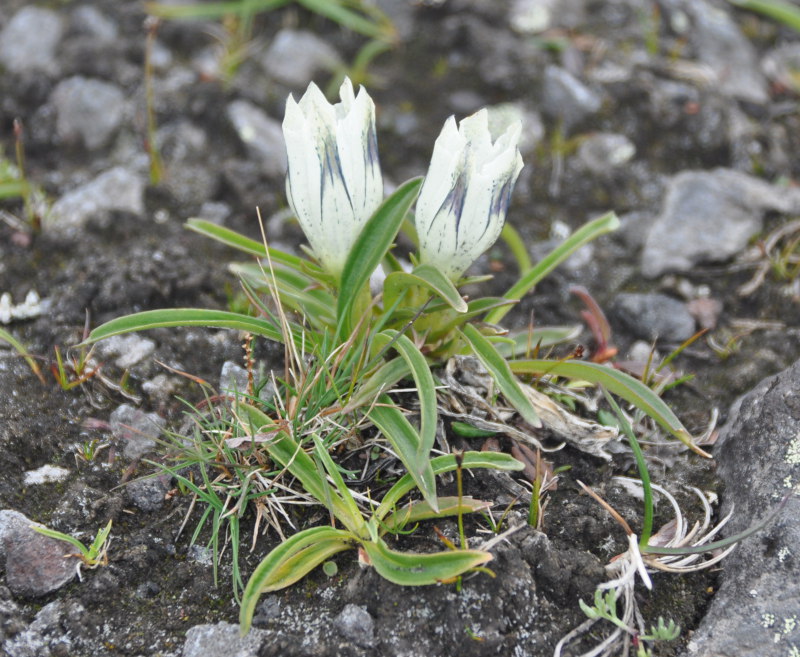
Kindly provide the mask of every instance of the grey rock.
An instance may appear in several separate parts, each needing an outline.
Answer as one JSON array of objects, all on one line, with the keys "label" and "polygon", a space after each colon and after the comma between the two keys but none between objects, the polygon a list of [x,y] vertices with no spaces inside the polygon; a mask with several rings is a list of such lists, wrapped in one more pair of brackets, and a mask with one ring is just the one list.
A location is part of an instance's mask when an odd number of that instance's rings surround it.
[{"label": "grey rock", "polygon": [[646,277],[655,277],[667,271],[688,271],[697,263],[724,261],[743,249],[752,235],[762,230],[764,212],[800,213],[800,189],[777,186],[737,171],[726,169],[716,169],[711,171],[684,171],[669,179],[661,212],[654,222],[647,236],[641,258],[642,271]]},{"label": "grey rock", "polygon": [[5,543],[6,537],[18,532],[33,523],[23,514],[17,511],[8,509],[0,510],[0,564],[5,558]]},{"label": "grey rock", "polygon": [[226,361],[221,368],[220,379],[220,390],[223,392],[242,392],[247,390],[248,384],[248,374],[246,369],[237,364],[232,361]]},{"label": "grey rock", "polygon": [[513,0],[509,12],[509,24],[514,31],[524,35],[540,33],[552,27],[571,28],[579,27],[585,17],[585,0]]},{"label": "grey rock", "polygon": [[165,184],[179,201],[186,203],[200,202],[214,196],[218,187],[219,175],[214,167],[208,164],[209,153],[208,138],[204,130],[188,121],[180,120],[160,128],[156,138],[166,169]]},{"label": "grey rock", "polygon": [[55,202],[48,217],[48,230],[57,234],[68,234],[80,228],[92,217],[101,213],[111,211],[125,211],[140,215],[144,210],[144,197],[145,181],[142,176],[125,167],[116,167],[101,174],[92,180],[68,192]]},{"label": "grey rock", "polygon": [[728,12],[713,6],[705,0],[689,0],[685,4],[685,8],[693,23],[693,28],[690,33],[699,60],[708,66],[716,74],[715,87],[722,93],[741,100],[759,103],[764,103],[769,99],[765,77],[761,71],[756,51],[752,43],[742,33]]},{"label": "grey rock", "polygon": [[88,35],[101,42],[106,43],[110,43],[114,41],[118,38],[119,32],[117,25],[100,11],[95,7],[87,4],[79,6],[72,12],[71,19],[71,23],[72,27],[76,32]]},{"label": "grey rock", "polygon": [[227,109],[227,115],[242,142],[247,148],[250,155],[259,160],[265,173],[274,176],[283,176],[287,167],[287,160],[285,143],[280,123],[269,117],[259,108],[246,101],[239,100],[231,103]]},{"label": "grey rock", "polygon": [[261,646],[266,640],[269,634],[266,630],[254,628],[244,637],[240,636],[238,625],[224,623],[198,625],[190,628],[186,634],[186,640],[183,647],[182,657],[257,657],[261,654],[260,650]]},{"label": "grey rock", "polygon": [[261,59],[264,70],[274,79],[294,87],[303,88],[320,72],[331,71],[341,64],[341,59],[337,52],[326,42],[312,32],[302,30],[282,29],[275,37]]},{"label": "grey rock", "polygon": [[617,296],[612,305],[612,314],[637,337],[650,340],[659,339],[666,342],[683,342],[695,333],[695,322],[685,303],[662,294],[623,293]]},{"label": "grey rock", "polygon": [[55,11],[29,6],[19,10],[0,33],[0,64],[11,73],[42,72],[53,74],[58,71],[58,61],[56,57],[56,51],[64,30],[63,20]]},{"label": "grey rock", "polygon": [[800,436],[800,360],[785,371],[764,380],[732,406],[729,420],[714,448],[718,475],[725,485],[721,511],[723,515],[734,509],[734,516],[722,532],[727,536],[742,531],[761,518],[788,493],[793,493],[777,519],[758,533],[744,540],[722,563],[721,585],[706,616],[688,644],[686,657],[783,657],[794,654],[800,645],[800,624],[798,620],[800,593]]},{"label": "grey rock", "polygon": [[64,556],[72,551],[69,545],[64,542],[44,536],[30,528],[34,523],[21,514],[13,511],[0,511],[0,530],[5,558],[6,584],[15,596],[26,598],[38,598],[58,589],[73,578],[76,574],[77,561],[73,558]]},{"label": "grey rock", "polygon": [[112,433],[117,440],[124,442],[123,452],[125,457],[132,460],[140,458],[156,446],[155,438],[157,438],[167,422],[155,413],[146,413],[127,404],[123,404],[113,411],[109,419]]},{"label": "grey rock", "polygon": [[168,479],[162,476],[150,478],[134,480],[127,484],[126,491],[131,503],[141,510],[147,512],[157,511],[163,507],[165,496],[170,488]]},{"label": "grey rock", "polygon": [[[26,629],[5,643],[3,647],[7,656],[12,657],[39,657],[43,655],[70,655],[71,639],[64,632],[62,626],[66,616],[70,613],[70,605],[58,599],[44,606]],[[76,609],[85,614],[85,609],[79,604],[73,603],[71,608]],[[63,651],[64,646],[67,650]]]},{"label": "grey rock", "polygon": [[601,109],[602,101],[599,95],[566,70],[554,65],[548,65],[545,70],[542,88],[542,111],[552,119],[561,120],[565,130],[573,127]]},{"label": "grey rock", "polygon": [[119,127],[124,117],[126,105],[125,96],[122,90],[113,84],[99,80],[76,76],[58,83],[52,94],[51,102],[56,112],[56,134],[61,141],[68,143],[82,143],[84,147],[90,150],[98,149],[106,145]]},{"label": "grey rock", "polygon": [[603,175],[628,162],[635,156],[636,150],[635,146],[625,135],[612,133],[595,133],[582,142],[578,150],[577,156],[582,165],[594,174]]},{"label": "grey rock", "polygon": [[362,647],[367,647],[371,646],[375,643],[374,628],[374,620],[365,607],[352,604],[347,604],[335,619],[338,628],[343,637]]},{"label": "grey rock", "polygon": [[101,361],[113,358],[115,366],[123,369],[127,369],[150,357],[155,352],[155,341],[136,335],[126,335],[124,336],[114,336],[98,344],[98,355]]}]

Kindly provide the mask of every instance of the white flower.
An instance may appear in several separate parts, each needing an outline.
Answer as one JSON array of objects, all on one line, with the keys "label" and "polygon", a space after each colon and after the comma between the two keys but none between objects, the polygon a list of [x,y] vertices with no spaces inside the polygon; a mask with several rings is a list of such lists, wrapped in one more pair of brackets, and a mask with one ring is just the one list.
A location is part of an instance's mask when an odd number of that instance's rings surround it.
[{"label": "white flower", "polygon": [[476,258],[494,243],[500,235],[515,182],[523,165],[518,146],[521,130],[520,123],[513,124],[493,145],[488,127],[487,113],[485,109],[462,120],[457,129],[454,117],[448,119],[435,143],[431,163],[420,193],[416,208],[416,224],[420,247],[420,261],[434,265],[455,282]]},{"label": "white flower", "polygon": [[337,276],[341,273],[352,245],[366,222],[382,201],[383,193],[382,177],[378,160],[374,103],[362,86],[356,97],[351,81],[346,78],[340,89],[341,102],[331,105],[313,81],[298,103],[292,96],[288,97],[283,127],[288,159],[288,169],[286,186],[288,200],[315,254],[327,271]]}]

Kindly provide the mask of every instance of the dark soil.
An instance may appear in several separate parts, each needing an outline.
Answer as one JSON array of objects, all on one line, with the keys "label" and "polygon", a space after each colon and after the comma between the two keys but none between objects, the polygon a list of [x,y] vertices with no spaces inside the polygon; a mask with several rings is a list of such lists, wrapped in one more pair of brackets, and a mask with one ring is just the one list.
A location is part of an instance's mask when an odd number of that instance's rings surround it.
[{"label": "dark soil", "polygon": [[[159,126],[188,118],[209,135],[207,156],[191,163],[205,169],[213,182],[206,198],[194,200],[170,182],[148,188],[144,213],[100,213],[78,232],[65,237],[45,231],[30,237],[0,222],[0,289],[19,301],[32,288],[51,301],[42,317],[7,327],[39,358],[47,382],[43,385],[13,352],[0,350],[0,505],[57,529],[86,537],[113,518],[110,563],[40,600],[15,600],[19,612],[1,620],[6,639],[19,635],[44,605],[56,599],[81,612],[64,614],[61,627],[72,643],[68,653],[59,653],[57,636],[36,655],[178,655],[188,629],[202,623],[237,622],[238,607],[231,591],[230,551],[223,558],[216,587],[210,566],[197,558],[188,541],[201,510],[195,508],[184,532],[177,534],[192,499],[173,490],[158,511],[144,512],[131,504],[124,483],[153,472],[152,466],[122,458],[122,445],[114,444],[89,462],[76,458],[81,444],[110,441],[106,421],[116,406],[131,401],[96,377],[66,392],[51,377],[56,345],[65,350],[81,340],[87,316],[91,327],[129,312],[166,307],[225,307],[236,284],[223,265],[235,255],[182,227],[205,200],[225,203],[231,209],[226,224],[257,239],[256,204],[266,218],[284,206],[282,179],[264,174],[225,120],[225,106],[234,99],[248,98],[279,119],[289,87],[258,80],[264,73],[250,60],[230,83],[204,78],[177,93],[157,89]],[[611,465],[567,447],[551,455],[555,467],[569,466],[549,500],[542,534],[526,527],[495,548],[494,579],[482,574],[465,580],[460,592],[450,585],[411,590],[394,586],[357,564],[355,552],[341,553],[334,578],[317,571],[295,586],[264,598],[255,626],[274,631],[262,655],[551,655],[557,640],[584,620],[577,599],[590,600],[609,560],[626,549],[626,537],[617,523],[577,486],[580,479],[609,501],[635,527],[640,526],[640,504],[612,485],[612,474],[635,474],[630,459],[619,455]],[[423,172],[441,122],[458,108],[457,91],[477,95],[477,106],[521,99],[535,109],[541,69],[548,62],[593,56],[586,40],[637,53],[643,48],[632,17],[619,32],[611,27],[599,2],[586,2],[586,19],[577,30],[553,33],[568,44],[561,54],[515,37],[505,28],[505,11],[491,2],[454,1],[398,10],[398,22],[411,19],[414,29],[395,51],[376,60],[369,89],[378,106],[381,154],[386,176],[395,182]],[[752,274],[722,263],[647,282],[640,276],[637,241],[627,234],[601,238],[585,265],[558,270],[509,316],[508,325],[523,326],[534,312],[537,325],[579,323],[581,306],[567,288],[583,284],[605,309],[621,291],[676,291],[683,282],[706,289],[724,308],[713,331],[687,349],[673,364],[696,379],[665,396],[692,433],[703,433],[713,407],[723,412],[734,398],[800,357],[800,302],[784,295],[785,283],[768,276],[763,286],[745,300],[735,292]],[[660,173],[735,165],[736,144],[724,133],[707,144],[698,135],[737,101],[702,89],[699,115],[687,114],[666,129],[654,119],[646,76],[633,75],[617,84],[602,111],[572,129],[568,139],[604,130],[625,134],[636,146],[643,167],[618,176],[594,177],[577,167],[572,146],[557,155],[558,122],[545,120],[545,137],[530,154],[509,215],[537,256],[554,220],[574,227],[606,210],[658,209]],[[151,331],[155,354],[132,368],[126,387],[176,429],[182,424],[185,407],[178,396],[197,404],[203,398],[197,386],[168,372],[162,364],[217,384],[224,361],[243,362],[240,336],[223,330],[180,329]],[[75,182],[116,164],[113,146],[97,151],[54,142],[43,107],[57,79],[34,74],[4,74],[0,79],[0,136],[6,153],[13,153],[12,120],[20,116],[28,127],[27,174],[56,199]],[[145,41],[141,3],[91,2],[119,28],[120,36],[99,61],[75,47],[65,53],[61,75],[92,75],[117,82],[133,99],[134,116],[120,128],[118,141],[132,140],[141,156],[143,82],[129,71],[141,66]],[[665,615],[682,626],[684,641],[701,617],[716,584],[713,572],[686,576],[655,575],[655,590],[638,600],[648,622]],[[317,17],[293,9],[259,17],[255,30],[264,44],[286,23],[314,29],[351,61],[360,42]],[[681,495],[690,513],[698,513],[682,485],[714,488],[713,464],[685,452],[666,468],[654,468],[655,479]],[[758,120],[765,141],[775,128],[793,136],[785,150],[798,152],[797,97],[777,93],[767,106],[737,105]],[[200,24],[165,23],[158,34],[179,68],[211,42]],[[335,630],[337,616],[348,602],[365,607],[376,622],[371,646],[341,639]],[[735,12],[734,18],[761,51],[791,36],[768,22]],[[512,259],[500,245],[477,265],[497,272],[486,292],[502,292],[515,277]],[[466,494],[494,500],[502,510],[510,499],[494,474],[478,473],[466,482]],[[757,171],[768,179],[800,176],[797,158],[784,162],[765,145]],[[62,466],[72,472],[65,482],[25,487],[24,473],[46,464]],[[398,546],[423,551],[442,548],[430,524],[397,541]],[[245,577],[277,542],[271,531],[241,556]],[[177,382],[170,394],[149,394],[141,386],[165,371]],[[624,355],[636,337],[612,317],[613,342]],[[296,227],[275,224],[276,240],[295,248],[303,239]],[[652,11],[651,2],[617,4],[620,11]],[[679,39],[660,24],[661,52]],[[110,381],[119,381],[124,372],[107,362],[102,371]],[[774,320],[746,333],[737,320]],[[297,522],[325,522],[322,512],[306,511]],[[472,537],[488,530],[480,518],[467,524]],[[508,520],[520,523],[528,510],[518,503]],[[564,158],[558,193],[553,194],[554,169]],[[659,647],[659,655],[677,654],[682,642]],[[707,338],[733,347],[721,358]],[[244,523],[243,547],[252,541],[252,518]],[[10,199],[1,208],[21,215],[21,203]],[[452,538],[455,523],[441,522],[437,527]],[[769,231],[788,219],[776,216],[766,219]],[[261,355],[275,360],[276,350],[260,344]],[[669,520],[668,509],[658,507],[657,523]],[[5,14],[27,3],[10,0]],[[58,3],[65,16],[77,5]],[[588,330],[581,340],[591,348]]]}]

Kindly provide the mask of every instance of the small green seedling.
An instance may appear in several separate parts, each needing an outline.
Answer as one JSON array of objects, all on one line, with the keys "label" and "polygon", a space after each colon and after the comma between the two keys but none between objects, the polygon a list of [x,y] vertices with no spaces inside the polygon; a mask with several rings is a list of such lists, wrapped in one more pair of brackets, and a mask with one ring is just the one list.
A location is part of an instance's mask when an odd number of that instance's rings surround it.
[{"label": "small green seedling", "polygon": [[80,541],[73,536],[41,526],[31,526],[35,531],[50,538],[66,542],[76,548],[78,552],[65,555],[65,557],[73,557],[79,559],[76,569],[78,578],[82,580],[80,569],[82,565],[91,569],[108,565],[108,549],[110,542],[110,533],[112,525],[112,519],[104,528],[99,529],[93,542],[88,548]]},{"label": "small green seedling", "polygon": [[638,634],[636,630],[628,626],[617,614],[617,593],[615,589],[602,590],[598,588],[595,592],[594,605],[590,606],[581,599],[578,604],[589,619],[602,619],[607,620],[634,637],[637,645],[637,657],[648,657],[652,654],[648,648],[643,645],[642,641],[673,641],[680,635],[680,627],[670,619],[666,624],[662,616],[658,618],[658,625],[651,626],[649,634]]}]

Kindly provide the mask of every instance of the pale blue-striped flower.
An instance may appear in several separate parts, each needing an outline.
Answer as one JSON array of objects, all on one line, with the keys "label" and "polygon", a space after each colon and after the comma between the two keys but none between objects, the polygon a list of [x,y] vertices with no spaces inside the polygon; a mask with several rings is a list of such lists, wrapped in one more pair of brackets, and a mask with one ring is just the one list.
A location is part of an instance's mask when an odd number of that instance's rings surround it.
[{"label": "pale blue-striped flower", "polygon": [[488,116],[485,109],[461,121],[457,128],[454,117],[448,119],[435,143],[431,163],[417,202],[415,219],[420,249],[420,262],[435,265],[453,281],[457,281],[476,258],[494,244],[501,232],[515,182],[523,165],[518,146],[521,130],[520,123],[513,124],[493,144],[488,126]]},{"label": "pale blue-striped flower", "polygon": [[363,87],[355,95],[351,81],[346,78],[340,89],[341,102],[331,105],[313,81],[298,103],[290,96],[287,103],[283,127],[288,159],[288,169],[286,186],[289,205],[298,219],[315,255],[327,271],[337,277],[341,274],[353,243],[366,222],[382,202],[383,186],[377,151],[374,103]]}]

